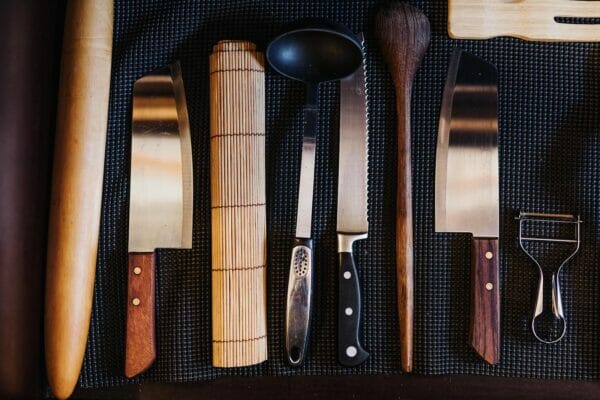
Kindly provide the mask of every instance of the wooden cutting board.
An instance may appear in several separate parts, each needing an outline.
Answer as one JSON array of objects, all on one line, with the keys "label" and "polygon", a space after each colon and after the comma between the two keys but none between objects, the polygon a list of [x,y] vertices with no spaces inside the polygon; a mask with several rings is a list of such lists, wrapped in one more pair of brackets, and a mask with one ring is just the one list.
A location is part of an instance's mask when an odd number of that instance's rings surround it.
[{"label": "wooden cutting board", "polygon": [[449,7],[448,14],[448,33],[450,37],[464,39],[487,39],[500,36],[514,36],[525,40],[540,41],[559,41],[596,42],[600,40],[600,0],[581,1],[577,0],[448,0]]}]

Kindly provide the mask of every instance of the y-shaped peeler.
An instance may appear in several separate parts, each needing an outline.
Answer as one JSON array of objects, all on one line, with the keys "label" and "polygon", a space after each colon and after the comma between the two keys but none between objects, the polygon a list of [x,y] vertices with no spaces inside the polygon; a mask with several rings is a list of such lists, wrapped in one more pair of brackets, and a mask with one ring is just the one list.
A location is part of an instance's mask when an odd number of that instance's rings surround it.
[{"label": "y-shaped peeler", "polygon": [[[581,222],[580,217],[568,214],[547,214],[537,213],[521,212],[517,218],[519,221],[519,245],[524,252],[531,258],[538,268],[539,272],[539,281],[537,297],[531,326],[532,332],[536,339],[543,343],[551,344],[560,341],[565,335],[567,326],[563,308],[560,287],[560,274],[563,267],[578,251],[580,246],[580,226]],[[572,252],[567,255],[562,261],[557,269],[553,271],[551,276],[552,294],[552,312],[555,318],[560,321],[562,328],[560,335],[556,338],[552,339],[541,337],[536,330],[536,320],[544,311],[544,273],[540,263],[531,253],[531,248],[525,246],[523,242],[529,242],[563,244],[572,247]],[[554,238],[548,237],[550,232],[556,232],[557,224],[564,224],[575,225],[574,238]],[[538,230],[546,234],[543,236],[524,236],[524,226],[534,222]]]}]

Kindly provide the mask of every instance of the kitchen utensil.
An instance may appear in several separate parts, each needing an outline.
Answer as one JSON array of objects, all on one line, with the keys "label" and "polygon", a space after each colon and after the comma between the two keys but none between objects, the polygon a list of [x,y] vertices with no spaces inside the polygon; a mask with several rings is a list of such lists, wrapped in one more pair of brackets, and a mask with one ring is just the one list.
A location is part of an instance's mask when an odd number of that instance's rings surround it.
[{"label": "kitchen utensil", "polygon": [[[338,359],[341,364],[347,366],[355,366],[365,361],[369,355],[361,346],[359,338],[361,313],[361,301],[358,274],[353,254],[353,245],[355,241],[368,238],[367,203],[367,173],[368,141],[365,74],[363,63],[350,77],[340,81],[340,122],[337,224],[337,233],[339,260],[338,285],[339,289],[338,312]],[[359,40],[363,43],[363,37],[360,33]]]},{"label": "kitchen utensil", "polygon": [[[580,218],[570,214],[550,214],[521,212],[516,219],[519,220],[519,232],[518,236],[519,246],[535,264],[538,269],[539,279],[537,296],[531,326],[532,332],[536,339],[543,343],[550,344],[558,342],[564,337],[567,327],[562,301],[560,286],[560,275],[564,266],[578,252],[580,245],[580,228],[581,222]],[[552,271],[551,280],[544,280],[544,271],[540,262],[531,248],[535,243],[539,245],[549,244],[565,246],[569,246],[573,250],[564,256],[557,268]],[[544,304],[551,304],[552,313],[555,319],[561,324],[560,334],[553,338],[539,336],[536,326],[537,319],[544,313]],[[568,232],[573,236],[569,238],[557,237],[550,237],[551,233],[561,234],[551,228],[557,228],[557,225],[563,225],[574,226],[574,231]],[[551,295],[551,303],[547,302],[544,295],[546,289],[550,289]],[[547,249],[541,248],[542,251]]]},{"label": "kitchen utensil", "polygon": [[600,1],[554,0],[448,0],[448,32],[451,38],[474,39],[486,39],[499,36],[513,36],[527,40],[552,41],[586,41],[595,42],[600,41],[600,25],[597,20],[600,16]]},{"label": "kitchen utensil", "polygon": [[5,1],[0,3],[0,52],[5,60],[0,65],[0,74],[3,78],[3,89],[0,93],[0,188],[0,282],[0,399],[33,399],[42,397],[43,329],[43,291],[50,180],[51,126],[56,105],[56,89],[58,77],[56,66],[59,31],[62,27],[63,9],[53,2],[41,1],[29,1],[21,2]]},{"label": "kitchen utensil", "polygon": [[181,248],[188,249],[192,247],[193,199],[193,183],[190,129],[180,64],[178,62],[136,80],[133,88],[129,231],[129,246],[125,376],[132,377],[141,373],[151,366],[156,356],[155,333],[155,277],[156,263],[155,248]]},{"label": "kitchen utensil", "polygon": [[267,359],[266,283],[267,275],[267,253],[265,151],[265,100],[264,55],[256,50],[255,44],[247,41],[220,41],[214,48],[210,60],[210,84],[211,102],[210,137],[212,240],[212,323],[213,367],[238,367],[260,363]]},{"label": "kitchen utensil", "polygon": [[472,293],[471,316],[471,345],[484,360],[491,364],[497,363],[500,355],[499,264],[498,239],[499,233],[498,126],[497,112],[498,106],[497,73],[494,66],[457,48],[452,56],[442,102],[437,146],[435,188],[435,231],[440,232],[468,232],[472,234],[472,270],[471,277]]},{"label": "kitchen utensil", "polygon": [[411,97],[414,77],[428,47],[430,36],[430,26],[427,18],[419,9],[404,3],[385,3],[378,11],[376,17],[376,31],[380,48],[391,75],[396,93],[397,132],[398,140],[398,178],[396,212],[396,259],[399,327],[401,346],[401,364],[403,371],[409,372],[413,369],[413,244],[411,158]]},{"label": "kitchen utensil", "polygon": [[113,22],[113,0],[84,1],[72,0],[67,3],[64,30],[56,128],[54,161],[50,210],[46,280],[45,335],[46,368],[50,387],[55,396],[60,399],[69,397],[77,383],[85,351],[91,313],[101,210],[104,161],[111,69]]},{"label": "kitchen utensil", "polygon": [[283,76],[306,83],[306,101],[303,112],[304,120],[301,167],[299,188],[295,244],[291,256],[286,307],[286,361],[293,366],[300,365],[305,358],[309,327],[311,306],[313,263],[311,231],[313,190],[318,110],[318,87],[321,82],[339,80],[353,73],[362,62],[362,48],[354,34],[343,26],[323,20],[298,21],[292,29],[276,37],[267,47],[267,58],[271,66]]}]

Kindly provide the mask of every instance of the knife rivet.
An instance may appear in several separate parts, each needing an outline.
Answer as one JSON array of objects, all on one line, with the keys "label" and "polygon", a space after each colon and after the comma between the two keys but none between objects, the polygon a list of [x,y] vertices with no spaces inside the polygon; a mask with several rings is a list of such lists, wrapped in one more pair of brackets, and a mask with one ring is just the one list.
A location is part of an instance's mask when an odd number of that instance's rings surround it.
[{"label": "knife rivet", "polygon": [[139,298],[135,298],[132,300],[132,304],[135,306],[138,306],[140,304],[140,300]]},{"label": "knife rivet", "polygon": [[134,274],[136,275],[140,275],[141,273],[141,268],[139,267],[135,267],[133,270]]},{"label": "knife rivet", "polygon": [[351,358],[356,356],[357,352],[357,348],[353,346],[348,346],[346,349],[346,355]]},{"label": "knife rivet", "polygon": [[493,253],[489,251],[485,253],[485,255],[486,259],[491,260],[493,257]]},{"label": "knife rivet", "polygon": [[351,278],[351,273],[349,271],[345,271],[347,272],[344,272],[343,277],[347,280]]},{"label": "knife rivet", "polygon": [[351,316],[353,313],[353,309],[349,307],[345,308],[345,313],[347,316]]},{"label": "knife rivet", "polygon": [[494,285],[492,283],[488,282],[487,284],[486,282],[485,288],[489,291],[491,291],[493,289]]}]

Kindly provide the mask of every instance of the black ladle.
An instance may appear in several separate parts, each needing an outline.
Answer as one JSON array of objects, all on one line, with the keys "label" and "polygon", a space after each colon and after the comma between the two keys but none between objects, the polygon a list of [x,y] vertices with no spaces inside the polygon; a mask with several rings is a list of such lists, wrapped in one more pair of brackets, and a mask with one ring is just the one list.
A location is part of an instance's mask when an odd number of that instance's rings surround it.
[{"label": "black ladle", "polygon": [[[288,78],[304,82],[306,86],[306,101],[304,107],[304,123],[301,167],[295,243],[291,259],[286,309],[286,359],[291,366],[301,365],[305,356],[308,337],[312,291],[312,249],[311,228],[316,139],[315,141],[318,110],[318,87],[321,82],[339,80],[351,75],[363,62],[362,45],[354,34],[344,26],[323,20],[303,20],[295,23],[293,28],[275,38],[269,45],[266,52],[267,60],[276,71]],[[359,358],[364,359],[368,354],[358,346],[361,353]]]}]

